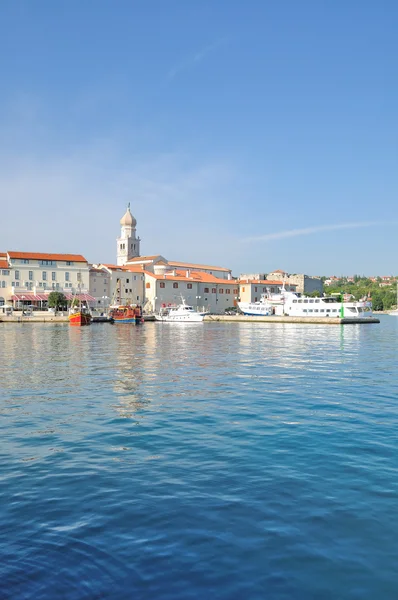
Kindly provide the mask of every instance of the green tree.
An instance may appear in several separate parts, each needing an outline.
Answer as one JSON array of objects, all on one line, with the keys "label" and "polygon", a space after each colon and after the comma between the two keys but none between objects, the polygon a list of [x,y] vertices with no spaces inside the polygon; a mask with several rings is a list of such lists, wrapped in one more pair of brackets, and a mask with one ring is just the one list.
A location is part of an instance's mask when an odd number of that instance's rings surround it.
[{"label": "green tree", "polygon": [[64,294],[60,292],[54,291],[49,294],[48,299],[48,307],[53,308],[57,310],[64,309],[67,307],[67,300]]}]

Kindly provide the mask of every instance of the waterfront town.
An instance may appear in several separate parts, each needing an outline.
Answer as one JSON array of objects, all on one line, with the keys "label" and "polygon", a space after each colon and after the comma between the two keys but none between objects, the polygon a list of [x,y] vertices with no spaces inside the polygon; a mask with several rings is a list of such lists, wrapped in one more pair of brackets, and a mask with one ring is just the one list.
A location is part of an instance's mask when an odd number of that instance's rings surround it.
[{"label": "waterfront town", "polygon": [[[48,310],[48,295],[54,291],[62,292],[68,301],[78,298],[92,310],[105,314],[111,305],[130,304],[140,305],[147,314],[157,312],[162,306],[178,303],[181,298],[197,309],[205,310],[213,314],[223,314],[227,310],[237,306],[238,301],[247,302],[257,302],[263,294],[278,294],[282,288],[308,295],[316,293],[322,295],[324,286],[332,285],[336,277],[332,277],[324,281],[320,278],[301,274],[291,275],[279,269],[269,273],[245,273],[236,278],[228,267],[195,264],[168,259],[162,255],[140,255],[140,239],[137,235],[137,222],[131,212],[130,204],[120,221],[121,231],[117,241],[117,256],[115,264],[91,263],[81,254],[62,254],[12,251],[0,252],[0,312],[19,310]],[[390,277],[381,278],[381,285],[390,285]]]}]

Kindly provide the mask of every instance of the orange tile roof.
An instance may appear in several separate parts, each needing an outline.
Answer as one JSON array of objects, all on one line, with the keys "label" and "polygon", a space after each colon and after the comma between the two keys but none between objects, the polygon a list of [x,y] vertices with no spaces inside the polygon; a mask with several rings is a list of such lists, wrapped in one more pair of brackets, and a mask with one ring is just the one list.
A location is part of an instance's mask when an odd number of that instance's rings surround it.
[{"label": "orange tile roof", "polygon": [[136,265],[126,265],[121,268],[125,271],[136,273],[142,273],[143,271],[143,269],[141,265],[140,266]]},{"label": "orange tile roof", "polygon": [[158,258],[158,257],[162,255],[155,255],[151,256],[142,256],[133,258],[128,261],[129,263],[132,262],[137,262],[151,260]]},{"label": "orange tile roof", "polygon": [[123,270],[123,267],[120,265],[109,264],[101,263],[102,266],[112,270]]},{"label": "orange tile roof", "polygon": [[[254,285],[258,284],[265,285],[267,284],[272,285],[283,285],[283,281],[275,280],[253,280],[255,279],[250,280],[246,279],[241,279],[243,280],[238,280],[238,283],[247,285],[250,284]],[[287,285],[292,285],[296,286],[296,284],[293,284],[287,283]]]},{"label": "orange tile roof", "polygon": [[3,269],[7,269],[9,268],[8,263],[8,261],[6,260],[0,260],[0,268]]},{"label": "orange tile roof", "polygon": [[221,267],[204,265],[191,263],[187,263],[174,261],[168,261],[169,266],[182,267],[193,268],[193,269],[197,268],[210,270],[214,270],[226,272],[230,272],[230,269],[225,268]]},{"label": "orange tile roof", "polygon": [[236,287],[237,281],[235,280],[231,280],[219,278],[211,274],[203,272],[197,271],[191,271],[189,277],[186,277],[186,272],[181,270],[176,270],[176,276],[169,272],[165,275],[158,275],[148,271],[144,271],[145,274],[157,280],[182,281],[190,282],[222,284],[225,285],[235,285]]},{"label": "orange tile roof", "polygon": [[73,262],[83,262],[87,263],[87,261],[82,255],[68,254],[59,254],[43,253],[21,252],[10,251],[8,254],[10,258],[15,259],[21,259],[44,260],[64,261]]}]

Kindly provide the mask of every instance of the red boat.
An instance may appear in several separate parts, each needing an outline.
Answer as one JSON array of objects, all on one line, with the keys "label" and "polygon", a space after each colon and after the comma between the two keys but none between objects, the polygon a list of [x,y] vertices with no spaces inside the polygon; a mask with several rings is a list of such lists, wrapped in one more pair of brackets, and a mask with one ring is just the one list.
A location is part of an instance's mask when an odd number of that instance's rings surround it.
[{"label": "red boat", "polygon": [[68,316],[69,320],[69,324],[72,326],[81,326],[90,325],[91,323],[91,315],[87,312],[82,311],[84,310],[77,310],[76,312],[72,313]]},{"label": "red boat", "polygon": [[138,324],[142,322],[142,315],[141,308],[137,306],[136,307],[130,306],[119,306],[113,309],[109,312],[109,316],[113,319],[115,324],[118,323],[133,323]]}]

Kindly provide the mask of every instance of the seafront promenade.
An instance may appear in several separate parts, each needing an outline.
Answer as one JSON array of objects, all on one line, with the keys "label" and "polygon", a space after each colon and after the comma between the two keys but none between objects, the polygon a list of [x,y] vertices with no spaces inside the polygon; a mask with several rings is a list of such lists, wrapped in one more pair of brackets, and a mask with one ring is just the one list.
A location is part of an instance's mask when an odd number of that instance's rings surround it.
[{"label": "seafront promenade", "polygon": [[[307,317],[269,316],[222,315],[206,315],[204,321],[208,323],[215,322],[231,322],[240,323],[245,322],[268,323],[295,323],[329,325],[352,324],[368,324],[381,323],[377,317],[355,318]],[[45,313],[38,313],[32,316],[27,316],[15,313],[11,316],[0,316],[0,322],[7,323],[68,323],[68,318],[66,314],[56,315]],[[145,321],[153,321],[155,320],[153,315],[144,315]]]}]

